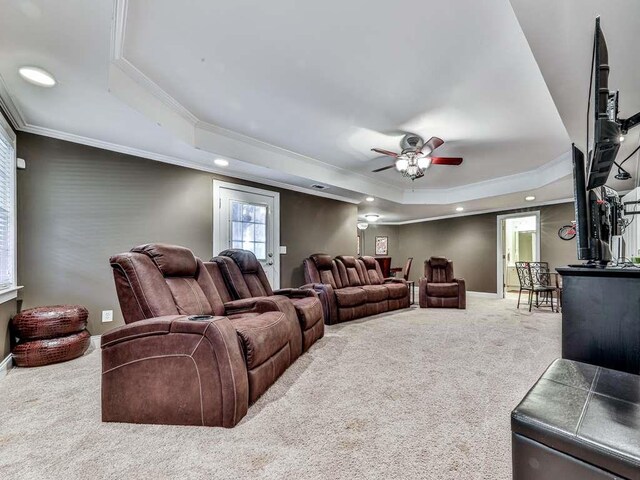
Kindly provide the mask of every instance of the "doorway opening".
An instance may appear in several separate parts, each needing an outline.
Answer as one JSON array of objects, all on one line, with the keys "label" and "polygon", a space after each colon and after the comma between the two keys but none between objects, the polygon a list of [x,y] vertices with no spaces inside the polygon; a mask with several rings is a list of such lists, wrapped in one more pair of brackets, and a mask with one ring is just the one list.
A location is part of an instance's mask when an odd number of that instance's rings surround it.
[{"label": "doorway opening", "polygon": [[540,211],[512,214],[498,215],[497,284],[498,298],[504,298],[506,292],[517,292],[520,286],[515,262],[540,262]]},{"label": "doorway opening", "polygon": [[252,251],[260,262],[273,289],[278,289],[280,285],[280,242],[279,193],[261,189],[214,180],[213,197],[213,256],[226,249],[233,248],[238,248]]}]

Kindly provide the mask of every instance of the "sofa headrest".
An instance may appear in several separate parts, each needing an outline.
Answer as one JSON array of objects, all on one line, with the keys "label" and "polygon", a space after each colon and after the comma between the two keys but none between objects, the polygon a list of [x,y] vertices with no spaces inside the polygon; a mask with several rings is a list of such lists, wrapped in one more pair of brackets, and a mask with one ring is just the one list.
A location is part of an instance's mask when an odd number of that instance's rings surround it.
[{"label": "sofa headrest", "polygon": [[318,253],[319,254],[314,254],[310,256],[310,258],[316,266],[318,270],[332,270],[333,260],[331,256],[326,254],[322,254]]},{"label": "sofa headrest", "polygon": [[367,270],[374,269],[376,269],[376,263],[377,263],[374,257],[370,256],[361,256],[360,258],[363,262]]},{"label": "sofa headrest", "polygon": [[248,273],[258,273],[262,268],[260,263],[253,252],[241,249],[228,249],[220,252],[219,256],[222,256],[230,258],[234,261],[243,274]]},{"label": "sofa headrest", "polygon": [[174,245],[162,244],[147,244],[132,248],[131,252],[146,254],[156,265],[165,277],[194,277],[197,271],[197,262],[196,258],[190,250],[184,247]]},{"label": "sofa headrest", "polygon": [[357,260],[354,256],[346,256],[342,255],[335,258],[339,259],[345,266],[346,267],[351,268],[355,268]]},{"label": "sofa headrest", "polygon": [[432,268],[434,267],[438,268],[439,267],[446,267],[449,261],[446,257],[436,256],[438,257],[430,257],[429,262]]}]

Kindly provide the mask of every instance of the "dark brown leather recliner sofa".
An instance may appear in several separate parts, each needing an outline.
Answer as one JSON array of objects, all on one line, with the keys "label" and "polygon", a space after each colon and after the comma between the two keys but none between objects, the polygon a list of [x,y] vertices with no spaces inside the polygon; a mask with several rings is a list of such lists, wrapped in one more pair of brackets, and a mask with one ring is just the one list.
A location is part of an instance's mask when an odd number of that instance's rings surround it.
[{"label": "dark brown leather recliner sofa", "polygon": [[310,288],[289,288],[273,291],[262,267],[253,252],[240,249],[229,249],[222,252],[211,260],[219,265],[227,289],[219,288],[224,301],[247,299],[264,296],[281,295],[290,299],[296,311],[302,333],[303,352],[307,351],[313,343],[324,335],[323,308],[316,292]]},{"label": "dark brown leather recliner sofa", "polygon": [[304,260],[304,270],[307,287],[315,289],[326,306],[325,311],[325,323],[332,324],[351,320],[392,310],[409,307],[409,289],[405,280],[396,278],[384,278],[377,262],[373,257],[365,256],[359,258],[341,255],[334,258],[325,254],[315,254]]},{"label": "dark brown leather recliner sofa", "polygon": [[171,245],[151,244],[138,247],[110,259],[122,312],[127,325],[112,330],[102,335],[102,420],[118,422],[216,426],[233,427],[243,418],[248,408],[301,354],[303,337],[295,308],[288,298],[275,295],[223,301],[219,289],[228,297],[218,262],[204,263],[185,248]]},{"label": "dark brown leather recliner sofa", "polygon": [[466,309],[466,288],[464,279],[454,277],[453,262],[444,257],[430,257],[424,264],[424,277],[419,280],[419,304],[421,308],[434,307],[438,307]]}]

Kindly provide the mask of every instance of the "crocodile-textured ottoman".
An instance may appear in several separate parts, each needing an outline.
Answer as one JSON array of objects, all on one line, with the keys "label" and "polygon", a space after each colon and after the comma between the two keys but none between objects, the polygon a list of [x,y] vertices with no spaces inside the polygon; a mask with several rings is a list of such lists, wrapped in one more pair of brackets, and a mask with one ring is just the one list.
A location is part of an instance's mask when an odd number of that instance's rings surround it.
[{"label": "crocodile-textured ottoman", "polygon": [[76,305],[56,305],[58,306],[38,307],[22,311],[12,319],[11,326],[13,335],[18,338],[18,342],[12,351],[13,360],[18,367],[35,367],[70,360],[84,354],[90,345],[90,335],[86,330],[88,312],[85,307]]}]

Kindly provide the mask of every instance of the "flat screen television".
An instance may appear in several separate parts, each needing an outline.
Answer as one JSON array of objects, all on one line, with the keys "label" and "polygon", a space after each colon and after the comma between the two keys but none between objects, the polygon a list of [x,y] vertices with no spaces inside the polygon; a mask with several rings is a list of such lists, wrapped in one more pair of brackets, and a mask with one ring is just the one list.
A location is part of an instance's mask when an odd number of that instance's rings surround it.
[{"label": "flat screen television", "polygon": [[[607,45],[598,17],[596,21],[593,48],[593,56],[590,86],[594,86],[594,96],[588,99],[594,103],[594,125],[591,154],[588,168],[585,168],[585,156],[574,144],[572,148],[577,248],[578,259],[587,261],[587,266],[602,266],[611,261],[611,250],[609,245],[613,236],[621,234],[625,224],[622,217],[624,209],[616,192],[606,186],[613,165],[617,165],[615,161],[620,147],[621,135],[626,134],[628,130],[640,124],[640,112],[626,119],[618,118],[618,92],[609,91],[609,74],[610,70]],[[626,173],[625,180],[631,177],[618,164],[618,169]]]},{"label": "flat screen television", "polygon": [[594,44],[594,75],[593,79],[594,93],[594,138],[587,185],[588,190],[603,186],[607,181],[620,147],[621,125],[618,119],[618,92],[609,92],[609,74],[610,70],[606,40],[600,26],[599,16],[596,20]]},{"label": "flat screen television", "polygon": [[588,190],[585,180],[585,168],[584,153],[572,144],[573,171],[576,227],[577,253],[578,259],[587,261],[589,266],[603,266],[611,261],[611,252],[609,244],[612,230],[611,210],[607,202],[607,196],[603,188]]}]

